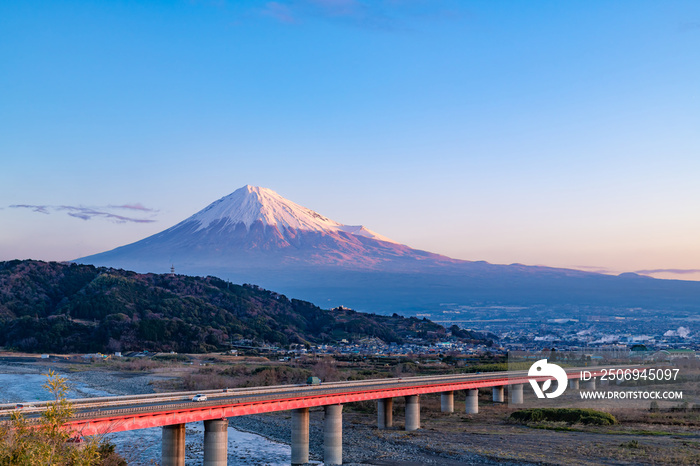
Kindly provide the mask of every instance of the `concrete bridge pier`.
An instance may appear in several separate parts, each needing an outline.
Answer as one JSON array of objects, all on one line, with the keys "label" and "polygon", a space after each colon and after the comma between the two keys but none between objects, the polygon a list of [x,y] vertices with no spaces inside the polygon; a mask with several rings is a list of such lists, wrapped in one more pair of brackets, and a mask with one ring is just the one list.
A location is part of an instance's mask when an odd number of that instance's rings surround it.
[{"label": "concrete bridge pier", "polygon": [[162,427],[161,464],[163,466],[184,466],[185,462],[185,423],[165,426]]},{"label": "concrete bridge pier", "polygon": [[510,400],[511,404],[523,404],[524,400],[523,389],[523,384],[515,384],[509,386],[509,390]]},{"label": "concrete bridge pier", "polygon": [[454,412],[454,393],[455,392],[451,391],[441,393],[441,412],[452,413]]},{"label": "concrete bridge pier", "polygon": [[478,389],[471,389],[466,391],[466,414],[478,414]]},{"label": "concrete bridge pier", "polygon": [[416,430],[420,428],[420,401],[418,395],[410,395],[405,397],[405,431],[412,431]]},{"label": "concrete bridge pier", "polygon": [[569,379],[569,388],[572,389],[578,390],[579,388],[579,379]]},{"label": "concrete bridge pier", "polygon": [[325,412],[324,433],[324,465],[342,465],[342,436],[343,432],[342,427],[342,405],[337,405],[328,405],[324,407]]},{"label": "concrete bridge pier", "polygon": [[291,465],[302,465],[308,463],[309,459],[309,408],[300,408],[292,410],[291,453]]},{"label": "concrete bridge pier", "polygon": [[584,381],[583,383],[583,387],[581,388],[588,390],[595,390],[596,386],[596,380],[594,377],[587,381]]},{"label": "concrete bridge pier", "polygon": [[502,403],[505,401],[504,390],[504,386],[496,386],[492,387],[492,399],[494,403]]},{"label": "concrete bridge pier", "polygon": [[228,442],[228,419],[216,419],[204,421],[203,462],[203,466],[227,466]]},{"label": "concrete bridge pier", "polygon": [[393,427],[393,398],[387,398],[383,399],[379,399],[377,407],[378,419],[378,429],[388,429]]}]

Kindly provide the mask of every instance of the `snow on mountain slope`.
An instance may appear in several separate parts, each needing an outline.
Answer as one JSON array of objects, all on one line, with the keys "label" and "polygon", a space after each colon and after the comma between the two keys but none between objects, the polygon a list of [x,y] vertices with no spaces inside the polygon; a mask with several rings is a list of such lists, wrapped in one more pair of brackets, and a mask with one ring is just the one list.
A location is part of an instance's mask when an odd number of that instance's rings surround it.
[{"label": "snow on mountain slope", "polygon": [[453,259],[400,244],[360,226],[344,225],[288,200],[269,189],[245,186],[172,227],[137,242],[76,260],[80,263],[108,266],[143,272],[166,273],[173,265],[179,273],[195,275],[213,275],[240,283],[253,283],[327,306],[340,304],[380,313],[403,312],[407,309],[436,309],[447,303],[573,304],[587,306],[613,305],[631,307],[699,306],[700,284],[629,277],[615,277],[581,271],[515,264],[502,265]]},{"label": "snow on mountain slope", "polygon": [[441,264],[459,262],[443,256],[413,249],[374,232],[362,226],[344,225],[284,198],[272,190],[259,187],[245,186],[220,199],[174,226],[142,240],[108,251],[79,259],[78,262],[123,267],[142,272],[159,270],[176,262],[184,270],[210,270],[217,268],[249,270],[253,268],[286,268],[291,265],[311,267],[327,266],[369,270],[387,269],[408,271],[423,267],[427,261],[436,261]]},{"label": "snow on mountain slope", "polygon": [[179,225],[194,221],[199,224],[198,231],[222,222],[221,228],[232,228],[241,222],[249,230],[254,223],[259,221],[268,226],[275,226],[279,229],[287,229],[328,233],[342,231],[355,235],[392,243],[399,244],[362,226],[343,225],[320,214],[286,199],[270,189],[247,185],[222,198],[180,223]]}]

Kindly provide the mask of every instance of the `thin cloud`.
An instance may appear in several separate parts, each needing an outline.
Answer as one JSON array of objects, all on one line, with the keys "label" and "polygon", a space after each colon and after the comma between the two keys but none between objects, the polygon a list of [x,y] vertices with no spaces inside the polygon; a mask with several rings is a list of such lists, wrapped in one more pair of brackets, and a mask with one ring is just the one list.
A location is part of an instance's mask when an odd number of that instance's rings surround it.
[{"label": "thin cloud", "polygon": [[48,211],[49,207],[50,206],[32,205],[18,204],[20,205],[11,205],[8,207],[13,208],[25,208],[33,210],[35,212],[46,214],[47,214],[51,213]]},{"label": "thin cloud", "polygon": [[576,269],[588,271],[597,273],[606,274],[611,274],[616,273],[616,272],[604,267],[596,266],[576,265],[572,268]]},{"label": "thin cloud", "polygon": [[[158,210],[150,209],[138,203],[136,204],[127,204],[116,206],[96,207],[96,208],[80,206],[58,205],[60,206],[17,204],[8,206],[11,208],[20,208],[29,209],[35,212],[49,215],[53,212],[66,212],[69,216],[87,221],[97,218],[106,219],[116,223],[152,223],[157,221],[152,216]],[[141,218],[130,216],[121,215],[110,211],[112,209],[123,209],[132,210],[145,213],[150,213],[152,218]]]},{"label": "thin cloud", "polygon": [[681,24],[679,29],[683,32],[694,31],[700,30],[700,21],[695,21],[697,22],[686,22]]},{"label": "thin cloud", "polygon": [[273,18],[281,22],[289,24],[301,23],[304,18],[312,17],[335,21],[348,22],[360,26],[366,26],[380,18],[386,20],[385,16],[379,12],[377,7],[370,7],[356,0],[282,0],[278,1],[267,2],[262,10],[262,14]]},{"label": "thin cloud", "polygon": [[286,5],[282,4],[278,2],[268,2],[262,10],[262,14],[273,18],[281,22],[290,24],[298,22],[297,21],[291,9]]},{"label": "thin cloud", "polygon": [[455,2],[432,0],[378,0],[374,1],[362,0],[279,0],[267,2],[263,8],[258,11],[264,15],[288,24],[298,24],[309,18],[319,18],[323,20],[343,23],[356,27],[375,30],[411,30],[410,23],[417,19],[454,19],[462,16],[454,6]]},{"label": "thin cloud", "polygon": [[309,3],[323,9],[327,14],[335,16],[350,16],[358,14],[364,7],[359,1],[355,0],[308,0]]},{"label": "thin cloud", "polygon": [[700,273],[700,269],[653,269],[649,270],[639,270],[635,273],[642,274],[647,274],[668,273],[682,275]]},{"label": "thin cloud", "polygon": [[110,208],[125,209],[141,211],[146,212],[152,212],[154,213],[159,211],[155,209],[148,208],[139,203],[134,203],[136,204],[113,205],[107,206]]},{"label": "thin cloud", "polygon": [[[700,269],[650,269],[646,270],[639,270],[632,272],[641,275],[650,275],[662,273],[685,275],[700,273]],[[588,271],[606,274],[618,274],[619,270],[614,270],[598,266],[577,265],[572,268]]]}]

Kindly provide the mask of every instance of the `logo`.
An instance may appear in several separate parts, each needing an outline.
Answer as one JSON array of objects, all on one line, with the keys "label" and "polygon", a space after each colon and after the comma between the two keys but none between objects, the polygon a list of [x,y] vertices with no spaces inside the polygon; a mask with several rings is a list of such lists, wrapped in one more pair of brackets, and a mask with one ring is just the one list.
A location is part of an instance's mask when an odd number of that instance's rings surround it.
[{"label": "logo", "polygon": [[553,377],[557,383],[556,389],[550,393],[544,393],[552,386],[552,379],[545,380],[540,388],[538,381],[531,379],[529,381],[535,393],[538,398],[555,398],[563,394],[567,387],[568,378],[566,372],[559,366],[555,364],[547,362],[547,359],[542,359],[535,362],[530,368],[528,372],[528,377]]}]

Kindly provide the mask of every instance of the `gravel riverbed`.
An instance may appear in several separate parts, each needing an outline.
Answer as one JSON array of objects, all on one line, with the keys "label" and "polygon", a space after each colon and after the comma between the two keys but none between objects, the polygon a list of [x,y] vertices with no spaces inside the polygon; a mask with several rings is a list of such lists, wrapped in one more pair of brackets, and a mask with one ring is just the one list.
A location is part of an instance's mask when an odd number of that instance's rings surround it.
[{"label": "gravel riverbed", "polygon": [[[477,454],[454,446],[463,443],[463,433],[450,433],[432,429],[423,429],[413,432],[405,432],[400,425],[390,430],[377,430],[375,418],[369,414],[345,411],[343,415],[343,464],[350,465],[398,466],[427,465],[519,465],[532,463],[501,461]],[[105,396],[101,390],[118,395],[154,393],[152,382],[170,377],[166,374],[96,370],[87,368],[46,363],[18,364],[1,361],[0,374],[44,374],[51,368],[68,379],[70,384],[76,388],[71,397]],[[280,412],[267,414],[231,417],[228,424],[235,429],[259,435],[275,442],[291,445],[291,412]],[[316,408],[310,411],[310,459],[317,464],[323,461],[323,409]],[[237,464],[270,464],[257,458],[251,449],[248,453],[241,451]],[[43,376],[34,381],[38,386],[44,382]],[[254,442],[250,446],[262,447]],[[194,430],[191,434],[202,435]]]},{"label": "gravel riverbed", "polygon": [[105,387],[106,390],[117,395],[125,395],[144,394],[155,393],[150,383],[155,379],[152,375],[141,373],[122,372],[100,371],[85,371],[81,372],[75,372],[70,374],[70,381],[80,382],[95,387]]},{"label": "gravel riverbed", "polygon": [[[64,364],[55,364],[39,360],[33,363],[0,361],[0,374],[45,374],[50,370],[67,379],[69,387],[83,387],[78,391],[77,396],[105,396],[98,391],[103,391],[118,395],[129,395],[154,393],[151,382],[161,377],[146,373],[138,372],[126,372],[99,370],[92,370],[83,366],[72,366]],[[96,393],[84,392],[87,386],[94,389]]]},{"label": "gravel riverbed", "polygon": [[[466,452],[447,453],[439,450],[440,444],[435,442],[435,433],[421,430],[409,433],[397,428],[390,430],[378,431],[376,427],[367,424],[367,416],[354,413],[343,413],[343,464],[358,466],[366,465],[385,466],[442,465],[446,466],[459,465],[520,465],[528,463],[505,462]],[[268,414],[241,416],[229,419],[229,425],[240,430],[257,433],[275,441],[291,444],[291,416],[286,413],[272,413]],[[321,409],[310,413],[309,439],[310,460],[323,461],[323,413]]]}]

